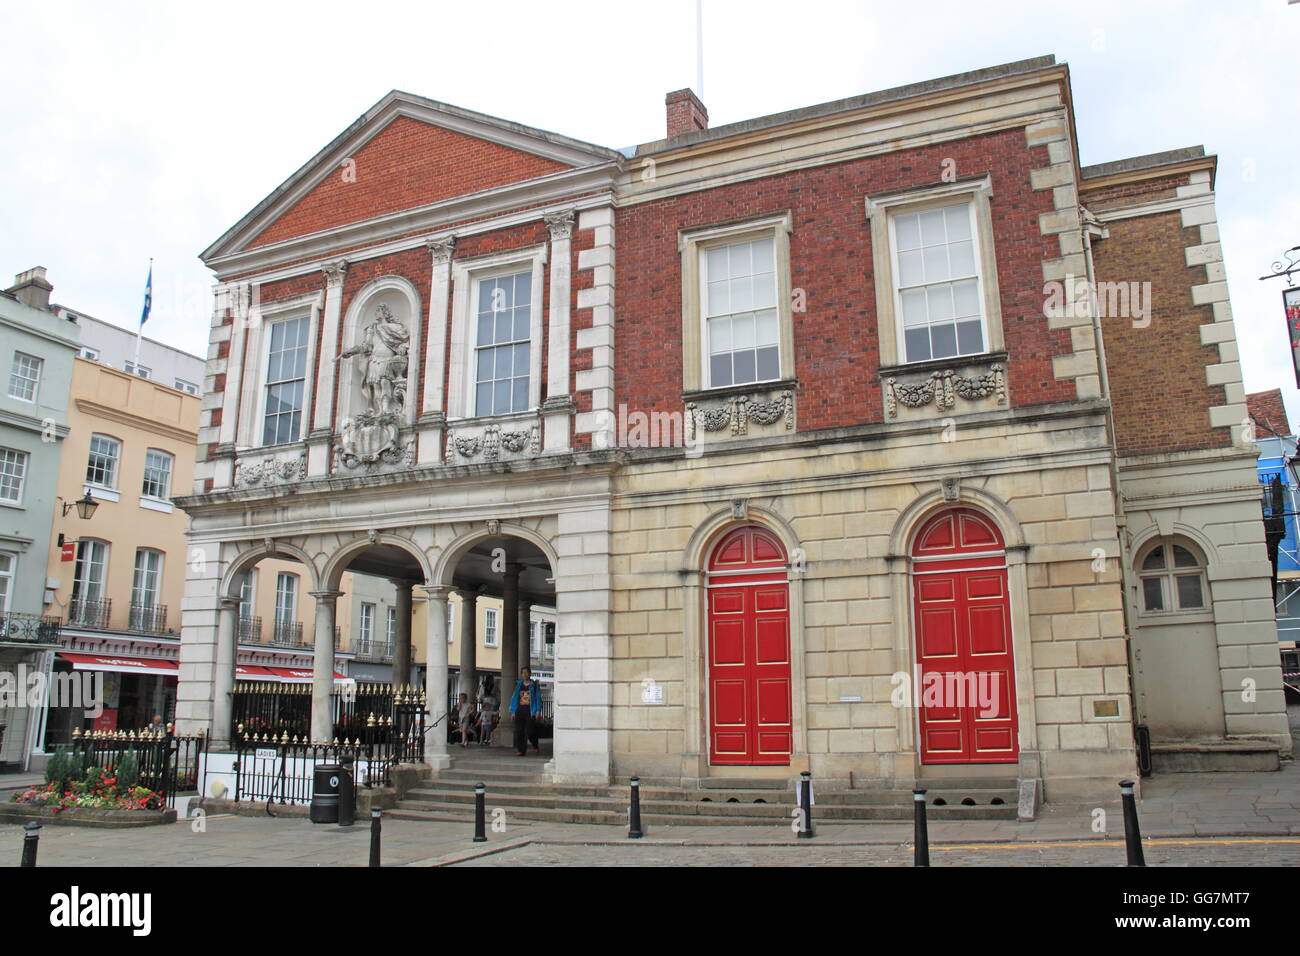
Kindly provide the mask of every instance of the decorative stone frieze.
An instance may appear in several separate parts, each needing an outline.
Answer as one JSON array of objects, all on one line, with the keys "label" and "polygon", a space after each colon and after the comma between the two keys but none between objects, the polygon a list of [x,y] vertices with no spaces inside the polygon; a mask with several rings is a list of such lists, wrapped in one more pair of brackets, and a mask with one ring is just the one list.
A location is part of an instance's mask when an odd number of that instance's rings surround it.
[{"label": "decorative stone frieze", "polygon": [[453,431],[448,438],[448,463],[463,464],[473,461],[494,461],[531,458],[540,455],[542,449],[540,423],[536,421],[521,421],[505,425],[487,424],[479,429],[463,428]]},{"label": "decorative stone frieze", "polygon": [[705,434],[726,431],[733,437],[748,436],[750,423],[767,428],[779,425],[784,432],[794,430],[794,404],[793,391],[788,388],[779,391],[769,390],[727,396],[720,404],[705,406],[695,400],[686,402],[686,441],[704,440]]},{"label": "decorative stone frieze", "polygon": [[268,456],[260,458],[239,457],[235,467],[235,486],[240,488],[269,486],[300,481],[307,477],[307,454],[304,452],[282,456]]},{"label": "decorative stone frieze", "polygon": [[971,403],[989,404],[986,400],[993,399],[992,405],[1008,405],[1007,387],[1004,361],[963,363],[958,360],[949,368],[933,368],[932,363],[910,374],[903,373],[900,368],[882,370],[886,416],[890,419],[899,418],[902,409],[918,409],[932,405],[940,412],[956,407],[958,399]]}]

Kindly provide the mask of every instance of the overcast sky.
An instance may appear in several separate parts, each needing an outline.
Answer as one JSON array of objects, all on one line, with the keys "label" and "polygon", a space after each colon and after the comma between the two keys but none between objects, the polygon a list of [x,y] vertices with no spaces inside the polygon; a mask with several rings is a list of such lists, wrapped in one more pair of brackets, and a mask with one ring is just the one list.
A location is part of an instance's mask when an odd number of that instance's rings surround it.
[{"label": "overcast sky", "polygon": [[[147,335],[198,354],[206,354],[211,278],[196,255],[393,87],[616,149],[663,137],[665,92],[696,84],[695,0],[571,3],[230,2],[203,7],[180,3],[9,3],[2,4],[8,43],[0,63],[0,202],[0,279],[43,264],[62,304],[134,330],[150,256],[154,257],[155,304]],[[1282,280],[1256,281],[1285,250],[1300,243],[1300,120],[1294,95],[1300,7],[1279,0],[1089,0],[1085,2],[818,2],[704,0],[704,98],[712,126],[1047,53],[1070,65],[1082,161],[1084,165],[1191,145],[1219,154],[1217,207],[1248,392],[1283,386],[1292,422],[1300,427],[1300,408],[1281,309]]]}]

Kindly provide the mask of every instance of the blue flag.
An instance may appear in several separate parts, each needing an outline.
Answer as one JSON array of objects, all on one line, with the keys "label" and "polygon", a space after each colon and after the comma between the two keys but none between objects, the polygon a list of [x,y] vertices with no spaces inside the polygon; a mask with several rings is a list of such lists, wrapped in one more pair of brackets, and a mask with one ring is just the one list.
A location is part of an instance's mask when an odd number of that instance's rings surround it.
[{"label": "blue flag", "polygon": [[150,316],[152,300],[152,262],[149,268],[149,270],[140,322],[141,328]]}]

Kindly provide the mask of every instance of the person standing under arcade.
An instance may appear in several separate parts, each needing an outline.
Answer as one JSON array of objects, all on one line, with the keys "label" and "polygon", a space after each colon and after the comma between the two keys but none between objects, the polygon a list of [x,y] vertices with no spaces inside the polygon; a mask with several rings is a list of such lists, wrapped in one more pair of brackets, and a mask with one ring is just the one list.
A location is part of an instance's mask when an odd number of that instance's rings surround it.
[{"label": "person standing under arcade", "polygon": [[540,683],[531,677],[531,670],[525,666],[522,670],[510,704],[510,711],[514,718],[514,745],[518,756],[525,756],[528,743],[532,743],[534,755],[540,753],[538,742],[538,730],[534,719],[541,713],[541,700]]}]

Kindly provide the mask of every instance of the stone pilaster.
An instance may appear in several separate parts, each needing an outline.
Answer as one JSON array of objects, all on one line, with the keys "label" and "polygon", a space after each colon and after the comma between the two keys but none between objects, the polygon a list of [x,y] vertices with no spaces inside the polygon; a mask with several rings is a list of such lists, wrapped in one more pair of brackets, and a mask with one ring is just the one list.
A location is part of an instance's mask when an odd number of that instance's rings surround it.
[{"label": "stone pilaster", "polygon": [[447,604],[451,588],[441,585],[421,587],[427,595],[426,666],[426,696],[428,713],[425,746],[425,763],[435,770],[445,769],[450,766],[447,739],[448,677],[447,630]]},{"label": "stone pilaster", "polygon": [[329,741],[334,737],[331,703],[334,675],[334,642],[336,603],[342,592],[326,590],[310,592],[316,603],[315,612],[313,678],[311,714],[311,738],[315,741]]},{"label": "stone pilaster", "polygon": [[455,242],[454,235],[429,240],[426,244],[431,256],[432,268],[429,304],[429,332],[425,347],[425,372],[419,416],[417,420],[417,460],[420,465],[437,464],[443,460],[442,449],[445,426],[445,399],[443,381],[445,376],[451,265]]},{"label": "stone pilaster", "polygon": [[543,406],[544,433],[543,448],[544,452],[567,452],[571,449],[570,431],[574,405],[569,394],[570,382],[571,317],[570,312],[571,278],[571,239],[575,214],[571,211],[545,217],[551,235],[550,268],[549,340],[547,363],[547,399]]}]

